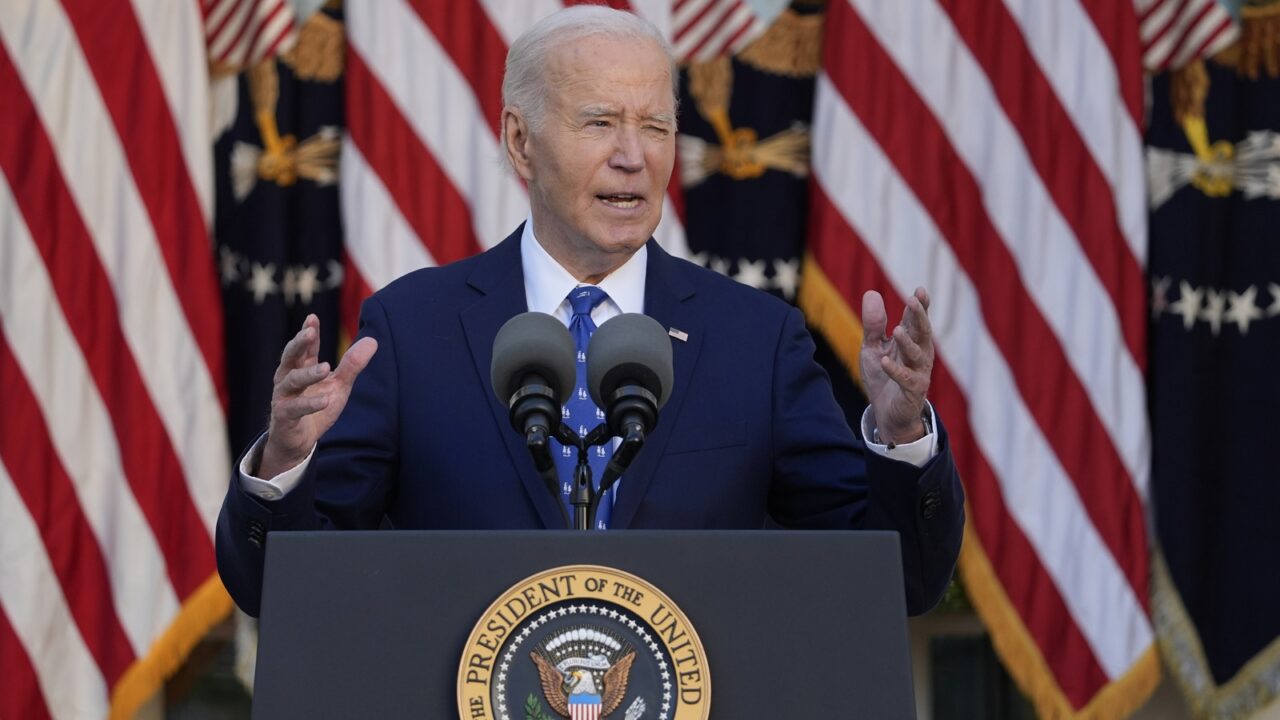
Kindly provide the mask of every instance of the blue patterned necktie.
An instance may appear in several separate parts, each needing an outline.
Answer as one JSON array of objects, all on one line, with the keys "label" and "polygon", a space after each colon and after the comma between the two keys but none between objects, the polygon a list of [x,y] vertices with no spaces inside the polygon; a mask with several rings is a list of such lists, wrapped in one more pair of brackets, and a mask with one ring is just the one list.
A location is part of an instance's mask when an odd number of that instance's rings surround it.
[{"label": "blue patterned necktie", "polygon": [[[575,340],[577,351],[576,371],[577,375],[575,391],[562,409],[562,421],[583,437],[605,419],[604,413],[595,405],[587,389],[586,372],[586,352],[591,335],[597,328],[589,313],[608,296],[603,290],[594,286],[578,286],[567,296],[573,309],[568,329]],[[577,462],[577,450],[569,446],[561,446],[555,460],[561,483],[563,499],[572,518],[571,500],[574,472]],[[588,463],[592,472],[593,482],[598,489],[613,443],[608,441],[605,445],[588,448]],[[612,493],[608,493],[599,500],[595,528],[606,529],[610,521],[612,506]]]}]

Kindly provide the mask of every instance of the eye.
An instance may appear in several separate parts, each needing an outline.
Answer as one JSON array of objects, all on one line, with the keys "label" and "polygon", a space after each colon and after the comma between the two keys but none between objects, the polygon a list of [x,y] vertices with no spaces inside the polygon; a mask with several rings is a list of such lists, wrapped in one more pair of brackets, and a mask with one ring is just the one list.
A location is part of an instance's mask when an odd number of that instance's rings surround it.
[{"label": "eye", "polygon": [[588,127],[599,128],[606,128],[610,126],[610,122],[607,120],[601,119],[597,119],[588,122]]}]

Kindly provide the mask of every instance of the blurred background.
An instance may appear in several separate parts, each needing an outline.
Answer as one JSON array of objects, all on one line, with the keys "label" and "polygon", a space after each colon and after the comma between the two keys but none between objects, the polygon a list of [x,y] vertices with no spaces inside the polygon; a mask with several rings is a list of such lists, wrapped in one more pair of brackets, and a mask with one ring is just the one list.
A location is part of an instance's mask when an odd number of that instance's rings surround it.
[{"label": "blurred background", "polygon": [[[616,0],[608,4],[644,15],[670,38],[681,69],[678,161],[658,239],[669,251],[802,307],[848,417],[862,412],[856,360],[861,292],[880,289],[896,317],[914,286],[929,287],[938,351],[931,398],[947,428],[968,496],[968,523],[958,576],[939,609],[911,623],[916,702],[920,718],[1138,717],[1280,718],[1279,472],[1270,453],[1280,381],[1280,3],[1263,0]],[[361,299],[404,272],[465,257],[497,244],[527,216],[526,190],[505,168],[497,137],[503,62],[509,42],[561,0],[0,0],[0,718],[216,718],[248,716],[257,630],[233,608],[214,570],[212,531],[234,458],[264,427],[278,352],[309,312],[321,317],[323,360],[334,360],[355,331]]]}]

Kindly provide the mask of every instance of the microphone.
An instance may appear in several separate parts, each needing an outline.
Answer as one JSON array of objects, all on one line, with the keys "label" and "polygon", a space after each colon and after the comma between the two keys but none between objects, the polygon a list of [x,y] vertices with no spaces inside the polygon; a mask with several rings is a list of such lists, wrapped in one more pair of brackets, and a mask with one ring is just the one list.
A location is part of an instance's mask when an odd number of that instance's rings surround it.
[{"label": "microphone", "polygon": [[605,412],[610,434],[622,438],[622,443],[616,450],[607,467],[601,482],[601,493],[618,478],[640,450],[646,436],[657,424],[658,412],[670,398],[674,375],[671,343],[661,325],[647,315],[627,313],[608,320],[595,331],[589,345],[587,361],[587,384],[593,400]]},{"label": "microphone", "polygon": [[[515,430],[523,435],[537,470],[550,491],[558,499],[560,495],[559,481],[552,456],[550,441],[561,429],[561,408],[568,399],[576,383],[576,345],[566,327],[550,314],[527,312],[509,319],[500,329],[494,340],[491,367],[491,383],[498,400],[509,408],[509,418]],[[557,504],[565,514],[562,503]]]}]

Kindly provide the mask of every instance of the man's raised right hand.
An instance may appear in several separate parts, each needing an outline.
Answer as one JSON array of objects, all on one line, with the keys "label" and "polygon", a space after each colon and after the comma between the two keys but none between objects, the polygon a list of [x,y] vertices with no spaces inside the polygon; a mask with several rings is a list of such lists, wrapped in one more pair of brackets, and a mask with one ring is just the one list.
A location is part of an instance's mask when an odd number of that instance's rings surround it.
[{"label": "man's raised right hand", "polygon": [[344,409],[356,377],[367,366],[377,349],[377,342],[372,338],[362,338],[352,345],[343,356],[336,370],[331,371],[328,362],[318,362],[319,342],[319,319],[311,313],[305,320],[302,328],[286,345],[275,374],[268,434],[257,473],[258,477],[269,479],[298,465],[307,457],[320,438],[334,423]]}]

